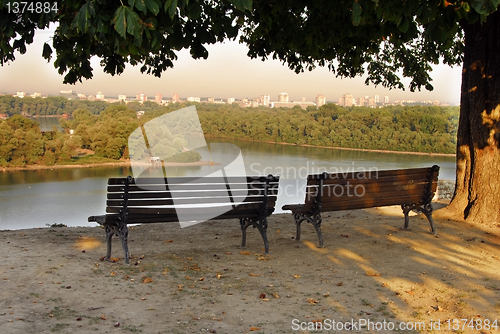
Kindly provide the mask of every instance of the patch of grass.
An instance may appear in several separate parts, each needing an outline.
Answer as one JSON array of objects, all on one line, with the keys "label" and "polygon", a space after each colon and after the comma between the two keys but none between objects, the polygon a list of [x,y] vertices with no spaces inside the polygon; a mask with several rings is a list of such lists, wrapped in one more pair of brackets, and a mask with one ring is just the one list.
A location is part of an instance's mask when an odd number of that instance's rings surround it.
[{"label": "patch of grass", "polygon": [[55,306],[51,312],[49,312],[49,317],[50,315],[56,319],[61,319],[67,317],[75,317],[77,316],[77,312],[74,310],[68,308],[64,308],[59,306]]},{"label": "patch of grass", "polygon": [[364,306],[368,306],[373,307],[373,303],[370,302],[365,299],[361,299],[361,301]]},{"label": "patch of grass", "polygon": [[57,332],[62,330],[67,327],[69,327],[69,324],[65,323],[58,323],[52,328],[51,329],[52,332]]},{"label": "patch of grass", "polygon": [[131,332],[136,333],[142,332],[143,331],[135,326],[129,325],[123,327],[123,330],[127,330]]}]

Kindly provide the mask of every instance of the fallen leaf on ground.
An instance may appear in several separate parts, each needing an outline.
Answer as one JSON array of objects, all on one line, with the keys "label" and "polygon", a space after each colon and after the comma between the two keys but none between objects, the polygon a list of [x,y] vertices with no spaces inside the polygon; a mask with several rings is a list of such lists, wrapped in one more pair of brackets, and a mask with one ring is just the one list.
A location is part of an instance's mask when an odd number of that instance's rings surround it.
[{"label": "fallen leaf on ground", "polygon": [[250,331],[256,331],[262,329],[259,327],[252,327],[251,326]]},{"label": "fallen leaf on ground", "polygon": [[294,275],[294,278],[300,278],[302,276],[298,275]]},{"label": "fallen leaf on ground", "polygon": [[251,255],[251,253],[247,251],[240,251],[239,253],[242,255]]},{"label": "fallen leaf on ground", "polygon": [[249,273],[249,276],[256,277],[260,276],[260,274]]},{"label": "fallen leaf on ground", "polygon": [[171,243],[174,241],[172,240],[165,240],[164,243]]},{"label": "fallen leaf on ground", "polygon": [[373,271],[367,271],[366,274],[366,276],[370,276],[375,277],[381,276],[381,274],[377,272]]},{"label": "fallen leaf on ground", "polygon": [[276,298],[278,299],[281,297],[277,294],[279,293],[275,293],[271,294]]},{"label": "fallen leaf on ground", "polygon": [[337,282],[337,286],[342,286],[343,284],[343,282],[339,282],[338,284]]},{"label": "fallen leaf on ground", "polygon": [[148,277],[143,277],[144,279],[142,283],[149,283],[153,282],[153,279],[152,279]]},{"label": "fallen leaf on ground", "polygon": [[308,298],[307,301],[308,303],[315,304],[316,304],[320,302],[312,298]]}]

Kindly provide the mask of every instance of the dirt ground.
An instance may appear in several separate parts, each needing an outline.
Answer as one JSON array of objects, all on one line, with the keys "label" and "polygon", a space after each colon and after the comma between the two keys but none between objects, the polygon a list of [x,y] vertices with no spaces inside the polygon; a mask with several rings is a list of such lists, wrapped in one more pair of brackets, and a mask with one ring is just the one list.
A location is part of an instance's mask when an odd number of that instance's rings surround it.
[{"label": "dirt ground", "polygon": [[436,218],[438,237],[429,233],[429,224],[423,215],[411,217],[409,230],[401,230],[404,220],[400,207],[388,207],[363,210],[335,212],[324,215],[323,228],[325,248],[316,248],[317,237],[311,225],[303,224],[302,241],[295,241],[293,216],[286,214],[272,215],[269,220],[270,255],[264,255],[262,240],[257,230],[249,228],[246,249],[239,249],[240,233],[238,221],[212,221],[181,229],[178,224],[143,225],[131,227],[129,233],[129,247],[132,257],[130,266],[125,264],[119,239],[113,238],[113,262],[100,261],[105,254],[105,231],[101,228],[58,227],[0,232],[1,265],[0,333],[114,333],[118,332],[167,333],[391,333],[398,329],[403,333],[500,333],[500,225],[477,226]]}]

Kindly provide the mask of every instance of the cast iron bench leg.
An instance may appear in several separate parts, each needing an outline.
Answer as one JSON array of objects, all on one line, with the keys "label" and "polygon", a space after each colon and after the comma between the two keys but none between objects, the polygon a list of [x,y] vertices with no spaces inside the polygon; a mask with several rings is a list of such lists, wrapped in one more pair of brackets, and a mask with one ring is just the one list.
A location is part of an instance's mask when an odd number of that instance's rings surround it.
[{"label": "cast iron bench leg", "polygon": [[242,239],[241,248],[245,248],[246,242],[246,230],[251,224],[254,228],[256,227],[259,231],[262,237],[264,243],[265,249],[265,253],[268,254],[269,252],[269,246],[267,236],[267,221],[265,218],[262,220],[258,222],[254,219],[242,218],[240,220],[240,224],[242,232]]},{"label": "cast iron bench leg", "polygon": [[427,218],[430,224],[431,228],[431,233],[437,235],[437,233],[434,222],[432,217],[432,213],[433,209],[431,203],[426,203],[428,204],[420,205],[422,206],[405,204],[401,205],[401,207],[405,216],[405,223],[403,229],[408,229],[409,223],[409,213],[412,209],[416,209],[424,214]]},{"label": "cast iron bench leg", "polygon": [[129,256],[127,240],[128,240],[128,229],[126,224],[123,224],[119,229],[118,234],[120,238],[124,252],[125,260],[126,263],[129,264]]},{"label": "cast iron bench leg", "polygon": [[319,240],[319,248],[323,248],[324,246],[322,233],[321,228],[321,224],[322,220],[321,215],[319,212],[316,215],[312,216],[302,213],[293,213],[295,219],[296,229],[296,240],[300,242],[301,232],[301,223],[305,220],[312,224],[318,236]]},{"label": "cast iron bench leg", "polygon": [[409,212],[412,208],[412,206],[407,204],[402,204],[401,207],[403,211],[405,219],[405,221],[403,229],[408,229],[409,225]]},{"label": "cast iron bench leg", "polygon": [[437,235],[437,233],[434,222],[432,217],[432,213],[433,209],[431,204],[429,203],[424,205],[420,208],[420,212],[421,210],[427,218],[430,224],[431,228],[431,233],[434,233],[432,234]]},{"label": "cast iron bench leg", "polygon": [[268,254],[269,252],[269,246],[267,236],[267,222],[266,218],[264,218],[257,224],[256,225],[262,237],[264,243],[265,249],[265,254]]},{"label": "cast iron bench leg", "polygon": [[112,242],[112,237],[117,231],[116,232],[117,227],[115,226],[105,226],[106,238],[107,246],[107,250],[105,260],[109,261],[111,256]]},{"label": "cast iron bench leg", "polygon": [[243,218],[240,219],[240,223],[242,234],[242,240],[240,249],[241,248],[245,248],[246,244],[246,230],[251,223],[251,221],[247,219]]}]

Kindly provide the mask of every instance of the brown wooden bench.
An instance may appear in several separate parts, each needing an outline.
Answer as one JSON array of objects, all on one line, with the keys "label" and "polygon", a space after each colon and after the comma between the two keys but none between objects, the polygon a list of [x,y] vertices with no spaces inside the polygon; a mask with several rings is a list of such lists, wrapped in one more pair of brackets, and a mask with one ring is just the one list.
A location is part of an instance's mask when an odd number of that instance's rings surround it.
[{"label": "brown wooden bench", "polygon": [[319,237],[319,246],[323,248],[323,238],[321,230],[321,212],[347,210],[396,205],[401,205],[405,218],[404,228],[408,228],[409,222],[409,211],[416,210],[424,213],[430,224],[432,233],[437,234],[432,215],[433,208],[431,202],[437,187],[439,167],[435,165],[429,168],[355,172],[330,174],[326,173],[311,175],[307,177],[305,204],[283,205],[282,210],[291,210],[294,216],[296,225],[296,240],[300,240],[300,225],[303,221],[307,221],[313,225]]},{"label": "brown wooden bench", "polygon": [[278,192],[279,177],[270,175],[266,177],[213,177],[141,178],[137,180],[131,177],[123,178],[110,178],[108,182],[106,215],[88,217],[88,222],[97,222],[105,227],[107,244],[106,260],[111,258],[111,240],[114,233],[120,237],[125,256],[125,262],[129,263],[129,255],[127,243],[128,233],[127,224],[162,223],[177,222],[181,219],[188,217],[190,222],[211,219],[239,219],[242,233],[241,247],[245,247],[246,241],[246,229],[251,225],[259,230],[264,242],[265,252],[270,252],[267,237],[267,217],[273,213]]}]

